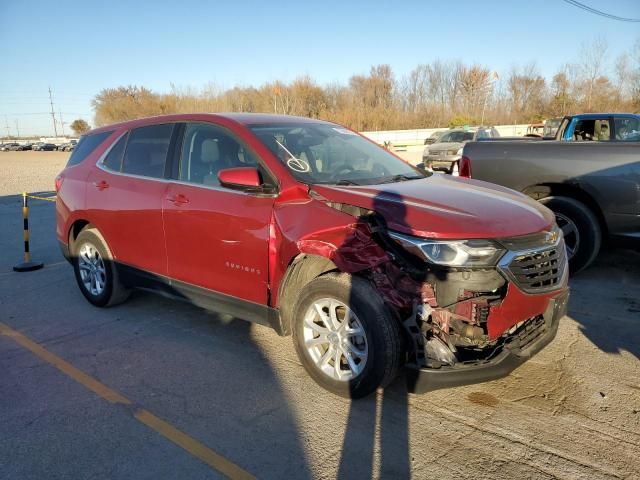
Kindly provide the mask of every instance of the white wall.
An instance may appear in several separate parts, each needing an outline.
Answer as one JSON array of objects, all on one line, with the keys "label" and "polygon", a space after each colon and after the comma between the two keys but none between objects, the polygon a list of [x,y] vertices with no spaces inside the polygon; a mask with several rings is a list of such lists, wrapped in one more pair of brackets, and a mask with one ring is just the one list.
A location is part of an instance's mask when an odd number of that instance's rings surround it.
[{"label": "white wall", "polygon": [[[441,130],[445,130],[449,127],[442,127],[440,128],[405,130],[380,131],[366,132],[361,132],[363,135],[380,144],[388,141],[395,145],[423,145],[425,139],[435,132]],[[520,125],[496,125],[495,127],[502,136],[524,136],[527,131],[528,124]]]}]

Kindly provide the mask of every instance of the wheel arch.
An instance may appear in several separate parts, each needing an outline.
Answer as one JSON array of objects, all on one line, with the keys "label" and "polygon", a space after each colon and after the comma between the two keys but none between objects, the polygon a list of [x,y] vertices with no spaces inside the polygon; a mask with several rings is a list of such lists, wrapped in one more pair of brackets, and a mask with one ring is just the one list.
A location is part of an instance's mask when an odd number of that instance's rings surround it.
[{"label": "wheel arch", "polygon": [[77,219],[69,227],[67,236],[69,249],[70,252],[73,252],[73,248],[76,240],[81,231],[92,225],[89,221],[85,219]]},{"label": "wheel arch", "polygon": [[340,271],[333,261],[326,257],[319,255],[300,253],[293,258],[289,263],[278,289],[277,308],[279,308],[282,325],[283,335],[291,335],[291,318],[294,304],[303,288],[312,280],[324,274],[336,271]]},{"label": "wheel arch", "polygon": [[68,242],[70,255],[74,250],[75,242],[79,234],[83,231],[90,228],[94,230],[95,234],[101,239],[109,255],[109,260],[113,260],[114,258],[111,248],[109,244],[104,237],[98,228],[92,223],[85,219],[79,219],[74,221],[69,230],[68,237]]},{"label": "wheel arch", "polygon": [[598,203],[592,195],[577,185],[565,183],[539,183],[526,188],[521,192],[536,200],[540,200],[547,197],[554,196],[562,196],[571,198],[580,202],[589,208],[596,217],[603,233],[603,235],[607,235],[608,229],[605,217]]}]

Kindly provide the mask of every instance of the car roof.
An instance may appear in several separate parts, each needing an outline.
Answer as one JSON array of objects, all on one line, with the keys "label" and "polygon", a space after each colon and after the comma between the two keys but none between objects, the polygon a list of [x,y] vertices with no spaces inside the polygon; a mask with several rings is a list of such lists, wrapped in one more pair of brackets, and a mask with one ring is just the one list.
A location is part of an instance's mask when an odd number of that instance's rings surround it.
[{"label": "car roof", "polygon": [[615,113],[607,112],[600,113],[591,113],[579,114],[568,116],[572,118],[589,119],[597,119],[603,116],[616,116],[620,117],[620,116],[640,118],[640,115],[632,113],[627,113],[619,112]]},{"label": "car roof", "polygon": [[215,120],[224,119],[231,120],[239,124],[247,126],[252,125],[269,124],[312,123],[321,124],[332,124],[332,123],[321,120],[304,117],[263,113],[258,113],[234,112],[232,113],[197,113],[177,114],[147,117],[103,126],[92,130],[86,134],[97,133],[116,129],[131,128],[165,122],[178,122]]}]

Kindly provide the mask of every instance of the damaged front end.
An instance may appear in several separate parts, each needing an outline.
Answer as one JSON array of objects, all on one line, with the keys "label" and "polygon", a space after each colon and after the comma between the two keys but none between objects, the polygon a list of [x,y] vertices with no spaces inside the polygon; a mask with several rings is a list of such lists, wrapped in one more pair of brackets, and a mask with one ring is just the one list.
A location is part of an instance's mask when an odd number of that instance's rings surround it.
[{"label": "damaged front end", "polygon": [[[567,279],[568,269],[562,236],[557,229],[526,236],[500,240],[431,241],[388,230],[385,220],[376,213],[341,204],[328,203],[332,207],[358,217],[355,231],[334,255],[334,261],[342,269],[368,277],[386,302],[399,317],[405,329],[408,341],[407,376],[410,391],[419,392],[495,379],[506,375],[550,342],[556,334],[559,319],[565,314],[568,295]],[[376,248],[386,254],[376,256],[376,262],[364,269],[366,253]]]}]

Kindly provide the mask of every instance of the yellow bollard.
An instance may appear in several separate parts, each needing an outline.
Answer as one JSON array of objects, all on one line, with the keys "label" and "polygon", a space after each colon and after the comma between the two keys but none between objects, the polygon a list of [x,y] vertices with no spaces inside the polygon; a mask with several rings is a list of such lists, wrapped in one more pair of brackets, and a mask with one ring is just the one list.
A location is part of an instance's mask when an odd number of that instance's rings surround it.
[{"label": "yellow bollard", "polygon": [[24,262],[13,267],[13,270],[17,272],[25,272],[37,270],[43,268],[43,263],[39,262],[32,262],[31,257],[29,243],[29,235],[28,212],[28,197],[25,191],[22,195],[23,199],[23,222],[24,254]]}]

